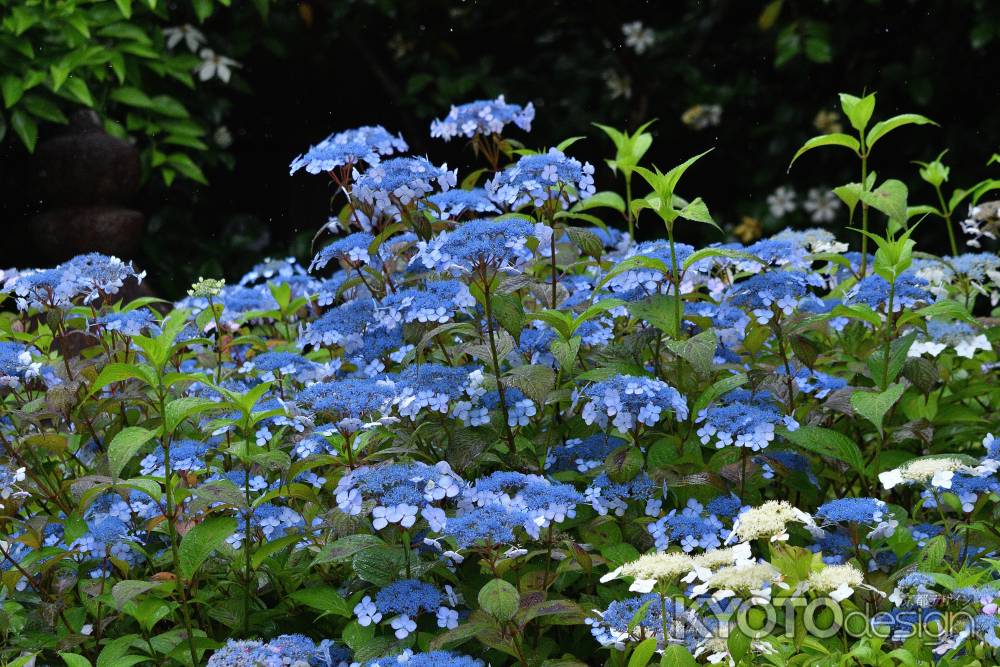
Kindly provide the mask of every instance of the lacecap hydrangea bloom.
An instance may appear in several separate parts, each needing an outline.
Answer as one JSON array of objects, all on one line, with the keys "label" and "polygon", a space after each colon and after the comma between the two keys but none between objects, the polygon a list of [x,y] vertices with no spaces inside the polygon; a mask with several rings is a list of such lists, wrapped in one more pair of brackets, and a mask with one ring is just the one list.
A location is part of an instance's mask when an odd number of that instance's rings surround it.
[{"label": "lacecap hydrangea bloom", "polygon": [[581,414],[587,424],[596,423],[605,428],[610,421],[622,433],[635,427],[637,423],[655,427],[666,411],[673,412],[678,420],[687,419],[688,408],[684,397],[675,389],[660,379],[623,375],[589,385],[582,392],[587,401]]},{"label": "lacecap hydrangea bloom", "polygon": [[340,167],[351,166],[362,163],[370,165],[378,164],[382,157],[406,151],[408,147],[401,135],[393,135],[380,126],[365,126],[354,129],[332,134],[318,144],[310,147],[306,153],[295,158],[290,164],[290,175],[304,168],[310,174],[330,172]]},{"label": "lacecap hydrangea bloom", "polygon": [[350,471],[340,479],[335,490],[337,508],[349,515],[359,515],[367,505],[374,529],[380,530],[392,524],[404,529],[412,527],[420,515],[427,520],[432,530],[441,531],[446,524],[446,514],[437,504],[457,497],[466,487],[465,482],[444,461],[432,466],[420,463],[395,464],[375,467],[363,466]]},{"label": "lacecap hydrangea bloom", "polygon": [[423,613],[435,613],[438,627],[448,629],[458,626],[458,613],[450,607],[443,605],[444,597],[440,590],[431,584],[414,579],[405,579],[393,582],[380,590],[373,599],[367,595],[355,606],[354,611],[360,625],[365,626],[382,621],[384,617],[395,614],[389,621],[391,627],[397,639],[404,639],[417,630],[417,616]]},{"label": "lacecap hydrangea bloom", "polygon": [[429,242],[421,242],[412,262],[419,262],[427,269],[458,274],[487,269],[497,271],[515,270],[517,265],[529,258],[531,254],[527,246],[529,240],[536,237],[536,227],[525,219],[511,217],[495,219],[475,219],[458,225],[453,231],[441,233]]},{"label": "lacecap hydrangea bloom", "polygon": [[751,395],[747,392],[736,390],[722,397],[718,404],[712,405],[700,411],[695,420],[700,425],[697,434],[703,444],[713,443],[717,449],[729,446],[746,447],[753,451],[758,451],[765,448],[774,440],[776,427],[782,426],[790,431],[796,431],[800,424],[791,416],[783,414],[775,405],[766,391]]},{"label": "lacecap hydrangea bloom", "polygon": [[508,123],[512,123],[523,130],[530,131],[535,114],[534,106],[530,102],[525,106],[507,103],[502,94],[493,100],[480,100],[452,107],[448,115],[431,123],[431,136],[447,141],[458,136],[472,138],[478,135],[500,134]]},{"label": "lacecap hydrangea bloom", "polygon": [[457,171],[448,171],[447,165],[437,166],[425,158],[413,157],[401,157],[390,159],[373,166],[357,177],[352,190],[352,195],[361,201],[374,207],[376,211],[386,214],[398,213],[398,206],[405,206],[437,190],[446,191],[457,184]]},{"label": "lacecap hydrangea bloom", "polygon": [[360,231],[338,239],[321,248],[314,257],[309,267],[310,271],[324,268],[332,259],[337,259],[345,262],[353,266],[372,264],[372,258],[369,254],[369,248],[374,241],[374,237],[370,232]]},{"label": "lacecap hydrangea bloom", "polygon": [[788,523],[798,523],[808,525],[814,525],[814,519],[805,512],[793,506],[789,502],[781,500],[770,500],[757,507],[747,509],[740,513],[734,522],[731,534],[727,541],[734,541],[738,539],[744,542],[767,537],[771,541],[782,541],[788,539],[787,527]]},{"label": "lacecap hydrangea bloom", "polygon": [[593,166],[567,156],[562,152],[553,148],[546,153],[523,156],[512,166],[498,173],[486,183],[486,190],[495,202],[516,208],[529,203],[539,208],[550,201],[557,201],[563,206],[591,196],[595,191]]}]

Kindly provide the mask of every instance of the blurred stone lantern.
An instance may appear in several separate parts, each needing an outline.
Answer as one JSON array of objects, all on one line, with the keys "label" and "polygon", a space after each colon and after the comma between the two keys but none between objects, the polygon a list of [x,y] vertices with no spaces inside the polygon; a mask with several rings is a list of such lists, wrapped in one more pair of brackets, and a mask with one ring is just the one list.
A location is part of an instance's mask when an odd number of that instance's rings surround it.
[{"label": "blurred stone lantern", "polygon": [[138,150],[128,142],[104,132],[99,116],[91,109],[73,113],[66,131],[40,143],[32,163],[31,180],[33,193],[37,196],[42,211],[28,221],[36,245],[49,262],[56,263],[85,252],[99,252],[125,259],[134,257],[138,251],[145,225],[144,214],[128,207],[128,203],[139,189],[141,170]]}]

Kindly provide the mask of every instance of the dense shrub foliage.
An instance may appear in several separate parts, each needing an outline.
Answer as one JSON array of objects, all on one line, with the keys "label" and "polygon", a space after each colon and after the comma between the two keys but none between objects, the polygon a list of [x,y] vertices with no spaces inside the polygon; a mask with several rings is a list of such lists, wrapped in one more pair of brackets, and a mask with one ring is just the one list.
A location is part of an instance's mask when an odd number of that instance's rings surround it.
[{"label": "dense shrub foliage", "polygon": [[[119,298],[125,283],[142,279],[131,264],[101,255],[84,255],[54,268],[5,272],[2,295],[13,308],[0,319],[0,470],[3,657],[11,664],[126,665],[536,665],[847,664],[996,664],[998,505],[997,328],[984,316],[1000,298],[1000,258],[988,252],[939,256],[917,251],[910,235],[919,224],[948,224],[958,204],[974,207],[962,227],[984,246],[992,242],[986,183],[931,207],[907,207],[905,184],[869,173],[866,161],[877,138],[904,125],[930,122],[912,114],[871,124],[875,98],[841,96],[856,135],[823,135],[802,148],[846,147],[860,158],[861,180],[835,190],[874,255],[847,251],[855,231],[789,230],[749,246],[714,244],[699,249],[674,241],[677,225],[715,225],[704,200],[674,194],[686,169],[709,168],[705,153],[665,172],[641,163],[652,139],[644,127],[631,134],[606,128],[625,195],[594,189],[594,166],[570,157],[573,140],[536,152],[502,135],[529,130],[536,110],[495,99],[457,107],[431,125],[435,137],[467,140],[487,166],[467,175],[407,153],[406,141],[378,126],[333,134],[293,161],[291,170],[328,175],[340,204],[308,269],[291,260],[265,260],[234,285],[204,278],[177,304]],[[661,224],[665,239],[638,243],[624,230]]]}]

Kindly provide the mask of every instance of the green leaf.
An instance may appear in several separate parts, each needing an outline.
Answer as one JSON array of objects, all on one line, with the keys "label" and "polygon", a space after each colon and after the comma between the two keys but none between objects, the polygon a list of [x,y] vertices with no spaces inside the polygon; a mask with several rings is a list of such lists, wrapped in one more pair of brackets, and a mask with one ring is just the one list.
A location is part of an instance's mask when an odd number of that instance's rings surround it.
[{"label": "green leaf", "polygon": [[151,109],[155,106],[153,100],[140,90],[134,87],[121,87],[111,91],[110,95],[111,99],[126,105],[144,109]]},{"label": "green leaf", "polygon": [[857,139],[848,135],[841,133],[833,133],[814,137],[806,141],[793,157],[788,168],[790,170],[795,161],[803,154],[816,148],[827,146],[839,146],[850,149],[856,153],[860,150],[860,145]]},{"label": "green leaf", "polygon": [[126,603],[151,590],[160,587],[162,583],[153,581],[137,580],[124,580],[115,584],[112,590],[112,596],[115,601],[116,609],[120,610],[124,607]]},{"label": "green leaf", "polygon": [[5,107],[9,109],[20,100],[24,93],[24,87],[23,83],[19,77],[12,75],[7,75],[0,78],[0,92],[2,95]]},{"label": "green leaf", "polygon": [[855,470],[863,473],[865,469],[864,457],[858,445],[850,438],[837,431],[817,426],[802,426],[794,431],[782,431],[783,437],[793,443],[809,451],[847,463]]},{"label": "green leaf", "polygon": [[[134,641],[139,638],[139,635],[133,634],[128,634],[114,639],[108,642],[101,651],[97,659],[97,667],[116,667],[126,663],[127,659],[135,656],[125,656]],[[135,661],[127,663],[127,665],[135,664]]]},{"label": "green leaf", "polygon": [[60,652],[60,656],[68,667],[92,667],[92,663],[85,657],[76,653]]},{"label": "green leaf", "polygon": [[861,132],[865,129],[873,113],[875,106],[875,93],[871,93],[863,98],[860,98],[844,93],[839,94],[842,109],[849,120],[853,128]]},{"label": "green leaf", "polygon": [[889,179],[873,191],[865,191],[861,193],[861,200],[865,203],[887,215],[891,219],[905,225],[907,218],[907,211],[906,204],[908,193],[906,185],[899,180]]},{"label": "green leaf", "polygon": [[30,153],[33,153],[37,142],[38,130],[36,122],[27,114],[20,109],[15,109],[11,115],[11,126],[21,141]]},{"label": "green leaf", "polygon": [[698,663],[685,646],[678,644],[669,644],[663,651],[660,663],[661,667],[697,667]]},{"label": "green leaf", "polygon": [[214,9],[213,0],[192,0],[192,2],[198,22],[202,23],[212,15]]},{"label": "green leaf", "polygon": [[29,94],[24,97],[22,104],[32,115],[43,120],[63,124],[67,123],[68,119],[62,112],[57,105],[44,97],[33,94]]},{"label": "green leaf", "polygon": [[353,607],[332,587],[326,586],[304,588],[293,592],[288,596],[294,601],[327,614],[349,618],[353,617]]},{"label": "green leaf", "polygon": [[481,608],[499,620],[504,621],[510,620],[517,613],[520,603],[520,596],[516,588],[505,580],[497,578],[486,583],[480,590],[478,594],[478,601]]},{"label": "green leaf", "polygon": [[111,473],[113,477],[118,477],[123,469],[144,444],[154,437],[155,431],[139,427],[126,427],[117,433],[108,446],[108,456]]},{"label": "green leaf", "polygon": [[94,107],[94,102],[86,82],[81,78],[77,76],[69,76],[62,87],[70,98],[88,107]]},{"label": "green leaf", "polygon": [[674,304],[677,297],[671,295],[655,294],[640,301],[626,304],[626,307],[631,315],[646,322],[672,337],[676,337],[679,329]]},{"label": "green leaf", "polygon": [[[188,581],[192,578],[203,563],[213,552],[224,544],[226,539],[236,531],[237,525],[236,519],[232,517],[212,517],[195,526],[184,535],[179,548],[179,565],[182,576]],[[249,542],[244,542],[243,548],[249,548]]]},{"label": "green leaf", "polygon": [[886,414],[904,393],[905,387],[900,384],[892,384],[884,391],[879,393],[860,390],[854,392],[851,396],[851,405],[855,411],[876,426],[880,435],[883,433],[883,421]]},{"label": "green leaf", "polygon": [[573,207],[572,211],[583,211],[595,208],[611,208],[619,212],[624,214],[625,210],[625,202],[623,198],[615,192],[609,191],[602,191],[582,200]]},{"label": "green leaf", "polygon": [[132,0],[114,0],[120,12],[125,19],[130,19],[132,15]]},{"label": "green leaf", "polygon": [[860,201],[862,189],[860,183],[851,183],[833,188],[834,194],[841,199],[847,207],[851,218],[853,218],[854,212],[857,206]]},{"label": "green leaf", "polygon": [[214,409],[216,410],[222,407],[218,401],[196,397],[184,397],[173,400],[166,405],[164,419],[164,433],[172,433],[183,420],[196,414]]},{"label": "green leaf", "polygon": [[646,667],[657,648],[657,640],[654,638],[648,638],[637,645],[633,650],[628,663],[628,667]]},{"label": "green leaf", "polygon": [[704,376],[711,372],[715,353],[718,347],[718,341],[714,330],[708,329],[686,340],[670,340],[665,343],[668,348],[677,355],[689,362],[696,372]]},{"label": "green leaf", "polygon": [[938,125],[937,123],[921,115],[909,113],[898,115],[877,123],[872,127],[866,138],[866,144],[870,148],[882,137],[891,131],[899,127],[912,124],[921,125],[931,124],[932,125]]},{"label": "green leaf", "polygon": [[566,227],[565,230],[568,237],[585,255],[596,258],[600,258],[604,249],[603,244],[596,234],[589,230],[577,227]]}]

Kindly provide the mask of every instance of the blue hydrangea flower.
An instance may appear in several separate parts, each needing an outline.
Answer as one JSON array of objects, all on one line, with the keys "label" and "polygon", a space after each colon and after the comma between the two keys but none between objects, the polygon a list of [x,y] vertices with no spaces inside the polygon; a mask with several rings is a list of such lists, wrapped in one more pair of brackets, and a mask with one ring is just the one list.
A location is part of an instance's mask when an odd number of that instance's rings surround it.
[{"label": "blue hydrangea flower", "polygon": [[340,167],[356,165],[363,162],[372,165],[378,164],[382,156],[405,151],[409,148],[401,135],[393,136],[381,126],[365,126],[354,129],[332,134],[318,144],[311,146],[306,153],[295,158],[290,164],[290,175],[302,169],[312,174],[332,171]]},{"label": "blue hydrangea flower", "polygon": [[724,530],[722,523],[717,517],[710,515],[706,517],[684,511],[671,510],[669,514],[648,525],[647,529],[654,538],[657,550],[665,550],[671,541],[678,544],[684,552],[690,553],[696,549],[708,550],[720,547],[728,534]]},{"label": "blue hydrangea flower", "polygon": [[95,253],[77,256],[53,269],[38,271],[24,271],[4,283],[2,292],[15,295],[18,308],[23,311],[32,308],[69,308],[77,298],[85,304],[116,294],[123,286],[126,280],[134,279],[140,284],[146,272],[137,272],[131,262],[124,262],[116,257]]},{"label": "blue hydrangea flower", "polygon": [[587,198],[595,192],[594,177],[594,167],[588,163],[583,163],[554,148],[547,153],[522,156],[512,167],[498,173],[486,183],[486,190],[495,202],[516,208],[531,203],[538,208],[553,200],[558,201],[564,207],[578,200]]},{"label": "blue hydrangea flower", "polygon": [[915,357],[926,353],[936,357],[948,347],[953,347],[957,356],[972,359],[977,351],[991,351],[992,347],[986,335],[964,322],[933,319],[927,322],[926,333],[921,332],[908,351],[908,356]]},{"label": "blue hydrangea flower", "polygon": [[370,232],[360,231],[338,239],[321,248],[314,257],[309,267],[309,272],[324,268],[331,260],[336,259],[344,261],[354,266],[372,264],[372,258],[369,254],[369,247],[374,241],[374,237]]},{"label": "blue hydrangea flower", "polygon": [[644,513],[648,516],[656,516],[660,510],[662,501],[654,497],[656,486],[644,471],[627,482],[617,483],[613,482],[606,473],[602,473],[595,478],[584,492],[585,499],[599,515],[604,516],[610,513],[620,517],[624,515],[630,501],[644,503]]},{"label": "blue hydrangea flower", "polygon": [[428,196],[426,200],[438,209],[440,219],[455,219],[464,214],[469,213],[485,214],[490,213],[500,213],[500,210],[489,197],[485,189],[481,188],[474,188],[470,190],[458,189],[451,189],[445,192],[438,193]]},{"label": "blue hydrangea flower", "polygon": [[249,533],[258,542],[267,542],[282,538],[290,531],[302,531],[306,524],[299,514],[289,507],[276,505],[267,501],[253,508],[251,513],[240,513],[237,517],[237,530],[226,539],[226,543],[234,549],[240,550]]},{"label": "blue hydrangea flower", "polygon": [[[970,513],[975,509],[976,502],[980,496],[995,493],[1000,493],[1000,482],[993,474],[970,474],[963,472],[956,472],[951,479],[951,486],[945,491],[954,495],[959,499],[963,512]],[[938,507],[937,498],[932,490],[924,489],[921,494],[924,501],[924,507],[931,509]]]},{"label": "blue hydrangea flower", "polygon": [[[832,376],[815,369],[800,368],[793,373],[796,387],[804,393],[811,394],[820,399],[826,398],[831,393],[848,387],[847,381],[842,378]],[[774,371],[780,375],[784,375],[784,368],[779,367]]]},{"label": "blue hydrangea flower", "polygon": [[739,392],[731,392],[721,398],[719,403],[708,407],[700,411],[694,422],[702,425],[697,432],[702,444],[714,443],[716,449],[728,446],[747,447],[754,451],[765,449],[775,436],[775,427],[781,425],[791,431],[797,430],[799,425],[792,416],[786,416],[777,409],[766,392],[760,392],[751,398]]},{"label": "blue hydrangea flower", "polygon": [[787,316],[792,314],[803,299],[810,295],[809,286],[818,286],[816,275],[793,271],[770,271],[755,275],[734,285],[728,296],[729,302],[738,307],[751,311],[758,323],[766,325],[775,315],[777,310]]},{"label": "blue hydrangea flower", "polygon": [[570,485],[551,482],[543,477],[515,472],[504,472],[500,471],[479,479],[465,493],[465,497],[477,506],[496,504],[524,511],[529,516],[523,527],[532,538],[538,539],[541,528],[545,528],[554,523],[561,523],[567,518],[575,518],[577,505],[584,501],[583,496]]},{"label": "blue hydrangea flower", "polygon": [[108,332],[116,331],[126,336],[134,336],[150,330],[155,333],[159,330],[156,319],[153,313],[145,308],[128,311],[111,312],[100,316],[94,320],[94,325]]},{"label": "blue hydrangea flower", "polygon": [[[621,272],[606,283],[606,287],[617,295],[628,293],[637,290],[642,294],[666,293],[673,290],[669,273],[672,268],[671,251],[669,242],[664,240],[644,241],[629,248],[621,260],[627,260],[633,257],[644,257],[663,263],[664,270],[647,266],[641,266]],[[695,251],[692,246],[675,242],[674,249],[678,268]],[[691,286],[682,284],[681,291],[690,291]]]},{"label": "blue hydrangea flower", "polygon": [[431,136],[449,141],[454,137],[461,136],[472,138],[478,135],[500,134],[507,124],[512,123],[523,130],[529,131],[535,114],[534,106],[530,102],[524,107],[506,102],[502,94],[494,100],[480,100],[452,107],[448,115],[431,123]]},{"label": "blue hydrangea flower", "polygon": [[483,667],[483,662],[468,656],[445,651],[437,651],[422,653],[414,653],[408,651],[398,656],[390,656],[368,661],[362,667]]},{"label": "blue hydrangea flower", "polygon": [[14,468],[0,464],[0,507],[3,507],[3,501],[27,494],[19,488],[18,484],[26,479],[26,472],[25,468]]},{"label": "blue hydrangea flower", "polygon": [[553,473],[574,470],[581,473],[585,473],[603,465],[608,455],[617,448],[625,444],[625,440],[602,433],[598,433],[582,439],[578,438],[568,439],[565,443],[549,450],[546,461],[546,470]]},{"label": "blue hydrangea flower", "polygon": [[867,537],[871,539],[891,536],[899,523],[888,513],[888,507],[885,502],[874,498],[842,498],[825,503],[818,508],[815,513],[816,518],[829,523],[849,523],[867,526],[871,529]]},{"label": "blue hydrangea flower", "polygon": [[410,288],[402,289],[387,295],[377,306],[376,315],[379,326],[388,329],[404,324],[415,322],[426,323],[445,323],[451,321],[460,310],[474,308],[477,302],[465,284],[455,280],[435,280],[426,282],[424,289]]},{"label": "blue hydrangea flower", "polygon": [[[584,621],[591,627],[591,635],[603,646],[624,650],[628,644],[635,644],[647,638],[655,638],[661,647],[676,643],[683,645],[692,653],[714,633],[718,625],[710,618],[701,618],[693,611],[685,608],[681,602],[668,598],[663,603],[657,593],[648,593],[641,596],[612,602],[605,611],[596,611],[597,618],[589,618]],[[663,637],[664,627],[668,634],[667,638]],[[638,623],[632,624],[638,615]],[[665,610],[667,619],[662,618]]]},{"label": "blue hydrangea flower", "polygon": [[258,354],[244,362],[238,372],[246,374],[255,372],[262,382],[269,382],[274,381],[279,377],[291,377],[301,381],[311,379],[316,372],[318,365],[299,354],[288,352],[271,352]]},{"label": "blue hydrangea flower", "polygon": [[413,261],[420,262],[428,269],[451,272],[469,272],[485,267],[497,270],[509,270],[531,256],[526,244],[535,234],[535,226],[519,217],[499,219],[475,219],[459,225],[453,231],[441,233],[429,242],[419,244],[419,249]]},{"label": "blue hydrangea flower", "polygon": [[[489,413],[498,409],[500,404],[498,391],[492,390],[478,397],[478,403],[473,401],[462,401],[456,404],[453,411],[453,416],[460,418],[467,426],[476,426],[489,423]],[[530,418],[537,414],[537,409],[533,401],[525,396],[521,390],[514,387],[506,387],[504,396],[507,407],[507,422],[509,427],[527,426],[530,422]],[[474,390],[468,393],[475,393]]]},{"label": "blue hydrangea flower", "polygon": [[347,378],[338,380],[313,384],[300,391],[295,398],[298,402],[314,412],[329,415],[334,418],[337,428],[347,432],[354,432],[366,422],[380,419],[389,413],[396,394],[395,386],[390,381],[364,378]]},{"label": "blue hydrangea flower", "polygon": [[729,518],[735,518],[741,511],[743,507],[742,502],[737,496],[731,494],[727,495],[721,495],[708,502],[705,507],[709,513],[717,516]]},{"label": "blue hydrangea flower", "polygon": [[273,259],[269,257],[256,264],[253,268],[241,277],[239,284],[243,286],[247,286],[272,282],[280,282],[298,276],[304,276],[307,272],[298,262],[297,258],[291,257]]},{"label": "blue hydrangea flower", "polygon": [[391,524],[406,528],[412,527],[416,521],[418,514],[427,520],[432,530],[439,531],[443,529],[447,520],[444,511],[434,504],[457,497],[465,486],[465,482],[453,472],[447,463],[440,462],[434,466],[421,463],[404,463],[373,467],[365,466],[349,471],[339,481],[335,490],[335,497],[338,509],[349,515],[360,515],[365,502],[375,503],[370,513],[375,529],[380,530]]},{"label": "blue hydrangea flower", "polygon": [[[205,456],[211,448],[208,443],[189,439],[174,441],[170,446],[170,460],[172,472],[201,470],[206,468]],[[165,458],[162,446],[158,445],[153,451],[142,459],[140,463],[141,474],[161,477],[165,476]]]},{"label": "blue hydrangea flower", "polygon": [[[907,272],[899,276],[895,282],[895,286],[892,309],[894,313],[928,304],[934,301],[933,295],[925,289],[927,285],[927,281]],[[883,310],[887,307],[890,293],[890,285],[883,277],[876,275],[869,275],[864,278],[848,291],[844,298],[845,304],[865,304],[875,310]]]},{"label": "blue hydrangea flower", "polygon": [[421,364],[406,367],[403,371],[389,377],[395,386],[395,396],[394,401],[400,416],[415,419],[424,409],[445,414],[449,412],[452,402],[473,393],[473,384],[481,375],[481,371],[468,367],[449,367],[437,364]]},{"label": "blue hydrangea flower", "polygon": [[398,214],[398,206],[405,206],[432,193],[437,189],[447,191],[457,183],[457,171],[448,171],[447,165],[435,166],[425,158],[411,157],[401,157],[384,161],[370,168],[356,180],[352,192],[353,196],[372,207],[378,212],[384,214]]},{"label": "blue hydrangea flower", "polygon": [[454,538],[459,548],[466,549],[484,543],[488,545],[505,545],[514,544],[516,540],[514,531],[519,527],[523,527],[530,519],[527,512],[510,506],[505,506],[498,503],[493,503],[471,508],[454,517],[448,518],[443,534]]},{"label": "blue hydrangea flower", "polygon": [[765,266],[750,259],[737,258],[734,262],[736,270],[756,273],[762,271],[768,266],[787,266],[799,270],[808,268],[807,251],[800,245],[790,240],[778,238],[772,238],[758,241],[742,250],[765,262]]},{"label": "blue hydrangea flower", "polygon": [[23,344],[11,341],[0,341],[0,387],[18,387],[24,382],[34,377],[39,377],[42,363],[33,361],[33,349]]},{"label": "blue hydrangea flower", "polygon": [[605,428],[611,418],[614,426],[621,432],[625,432],[633,428],[637,422],[651,427],[656,425],[662,417],[664,411],[673,411],[677,419],[682,420],[687,418],[688,408],[684,397],[675,389],[661,380],[644,377],[623,375],[592,384],[583,390],[583,394],[589,399],[582,411],[582,416],[587,425],[596,423]]},{"label": "blue hydrangea flower", "polygon": [[380,622],[385,615],[398,614],[389,621],[397,639],[404,639],[417,629],[416,617],[422,613],[436,613],[438,628],[457,628],[457,612],[443,605],[444,597],[439,589],[431,584],[412,579],[406,579],[393,582],[379,591],[374,600],[369,596],[365,596],[355,607],[354,611],[360,625],[364,626]]},{"label": "blue hydrangea flower", "polygon": [[376,304],[370,297],[363,297],[345,303],[334,308],[308,323],[298,342],[302,347],[309,346],[318,347],[336,345],[343,347],[346,352],[354,352],[363,347],[365,343],[364,336],[367,326],[374,321]]}]

